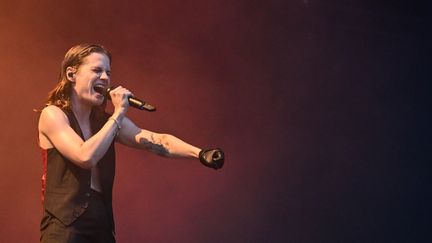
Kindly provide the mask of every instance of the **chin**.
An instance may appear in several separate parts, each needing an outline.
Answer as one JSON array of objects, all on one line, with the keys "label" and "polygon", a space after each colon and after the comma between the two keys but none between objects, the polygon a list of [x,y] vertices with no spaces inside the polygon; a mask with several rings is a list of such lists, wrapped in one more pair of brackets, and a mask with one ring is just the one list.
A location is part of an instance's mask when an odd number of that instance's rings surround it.
[{"label": "chin", "polygon": [[104,100],[102,99],[100,100],[98,100],[94,102],[94,106],[101,106],[104,102]]}]

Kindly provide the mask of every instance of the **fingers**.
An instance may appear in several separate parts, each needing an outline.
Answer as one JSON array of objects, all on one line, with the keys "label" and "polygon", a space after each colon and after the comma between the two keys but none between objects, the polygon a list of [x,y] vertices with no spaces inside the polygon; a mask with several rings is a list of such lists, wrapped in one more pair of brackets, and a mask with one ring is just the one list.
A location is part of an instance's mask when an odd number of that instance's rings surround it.
[{"label": "fingers", "polygon": [[129,104],[128,98],[131,96],[133,96],[132,92],[125,88],[121,86],[118,86],[110,91],[109,94],[111,98],[111,100],[115,109],[119,109],[125,111],[127,111]]},{"label": "fingers", "polygon": [[123,99],[128,97],[133,96],[132,92],[125,88],[121,86],[117,86],[117,87],[111,90],[110,91],[110,95],[113,99],[115,97],[119,98],[118,97]]},{"label": "fingers", "polygon": [[224,154],[222,150],[220,149],[215,149],[213,155],[212,153],[212,158],[213,168],[216,169],[221,169],[223,167],[224,163]]},{"label": "fingers", "polygon": [[223,159],[223,155],[221,151],[217,151],[217,149],[212,156],[212,159],[215,161]]}]

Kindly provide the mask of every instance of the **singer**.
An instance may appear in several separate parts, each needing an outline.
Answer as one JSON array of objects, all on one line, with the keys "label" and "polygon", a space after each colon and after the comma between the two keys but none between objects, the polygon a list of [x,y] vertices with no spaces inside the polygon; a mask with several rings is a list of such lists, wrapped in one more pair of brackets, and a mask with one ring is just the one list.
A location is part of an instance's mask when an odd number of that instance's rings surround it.
[{"label": "singer", "polygon": [[114,221],[112,206],[112,191],[115,169],[115,142],[134,148],[146,150],[165,157],[195,159],[210,168],[221,169],[224,163],[224,155],[221,149],[201,149],[168,134],[160,134],[139,128],[126,116],[129,106],[129,98],[133,96],[132,92],[121,86],[111,89],[108,94],[114,108],[113,114],[105,113],[107,98],[99,90],[107,90],[110,86],[110,76],[111,54],[103,46],[92,44],[80,44],[71,48],[66,54],[62,63],[59,83],[49,94],[45,108],[41,111],[38,126],[39,145],[42,151],[44,167],[42,179],[42,191],[43,213],[40,226],[41,242],[72,243],[115,242]]}]

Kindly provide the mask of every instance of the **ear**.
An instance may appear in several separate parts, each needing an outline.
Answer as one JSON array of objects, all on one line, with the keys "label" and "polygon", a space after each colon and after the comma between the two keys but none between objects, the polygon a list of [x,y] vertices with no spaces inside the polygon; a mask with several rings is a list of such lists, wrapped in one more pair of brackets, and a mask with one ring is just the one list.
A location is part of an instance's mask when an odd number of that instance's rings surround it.
[{"label": "ear", "polygon": [[75,77],[76,69],[72,67],[67,67],[66,72],[66,78],[71,82],[75,82]]}]

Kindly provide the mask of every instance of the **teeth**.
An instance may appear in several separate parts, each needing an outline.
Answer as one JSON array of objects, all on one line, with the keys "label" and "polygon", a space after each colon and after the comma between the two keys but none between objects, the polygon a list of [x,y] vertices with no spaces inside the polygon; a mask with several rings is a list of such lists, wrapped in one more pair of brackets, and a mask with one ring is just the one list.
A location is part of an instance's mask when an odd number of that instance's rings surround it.
[{"label": "teeth", "polygon": [[93,87],[96,87],[105,88],[105,85],[101,84],[97,84]]},{"label": "teeth", "polygon": [[104,85],[98,84],[96,85],[95,85],[93,89],[98,93],[102,94],[103,96],[106,91],[106,89]]}]

